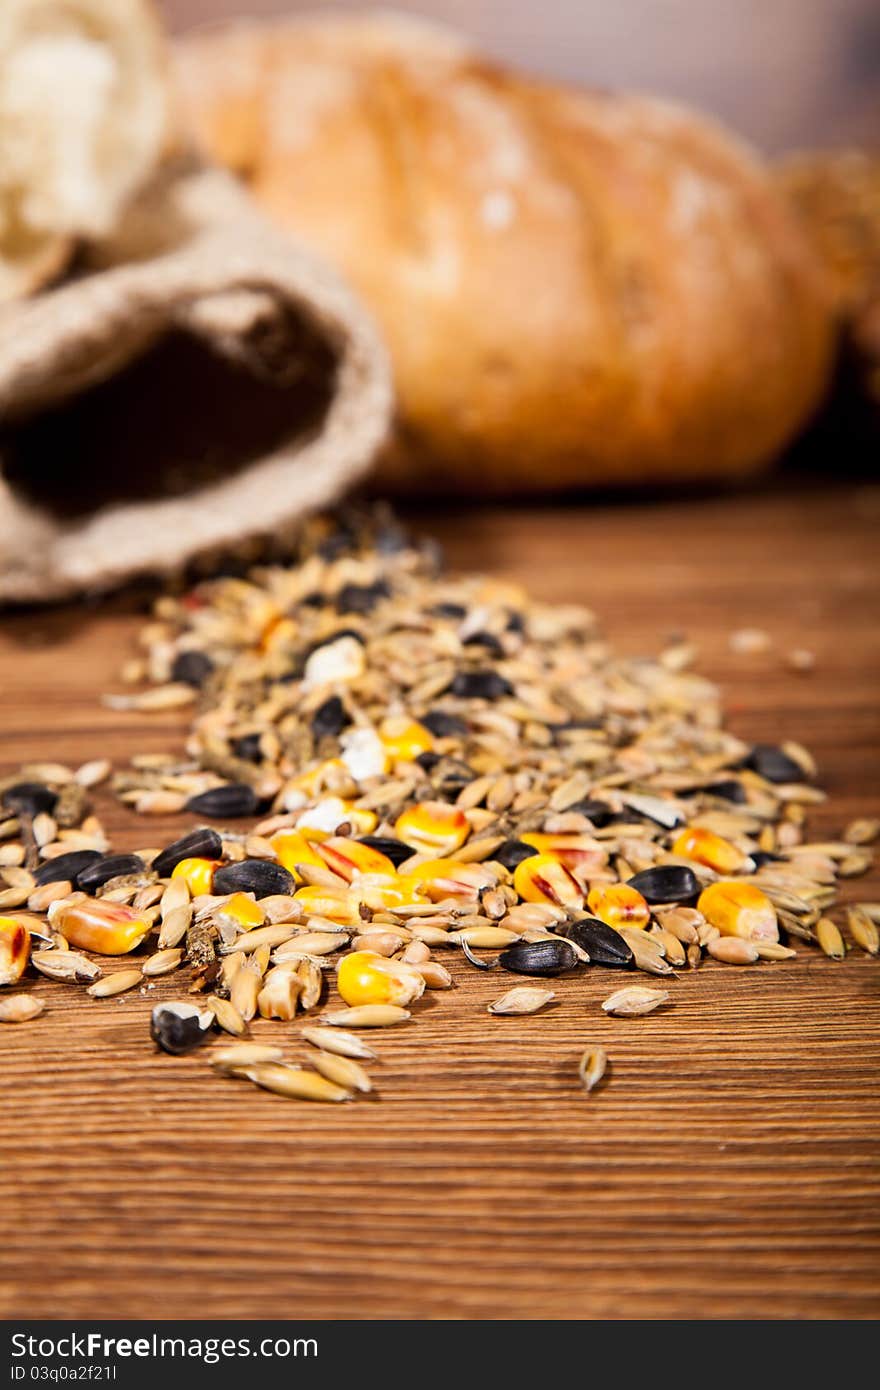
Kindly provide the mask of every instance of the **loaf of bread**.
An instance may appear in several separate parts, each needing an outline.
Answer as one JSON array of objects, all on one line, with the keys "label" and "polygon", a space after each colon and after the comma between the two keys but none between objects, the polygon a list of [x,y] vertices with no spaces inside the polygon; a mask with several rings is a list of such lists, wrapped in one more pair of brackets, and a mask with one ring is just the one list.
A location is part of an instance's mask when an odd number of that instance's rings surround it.
[{"label": "loaf of bread", "polygon": [[880,157],[856,149],[797,155],[783,162],[779,174],[781,185],[792,201],[827,272],[835,310],[841,322],[848,366],[856,373],[859,384],[876,409],[880,410]]},{"label": "loaf of bread", "polygon": [[124,201],[155,167],[170,130],[168,59],[161,30],[148,0],[0,0],[0,302],[30,292],[61,271],[78,236],[103,235],[114,225]]},{"label": "loaf of bread", "polygon": [[376,313],[391,348],[399,405],[397,445],[386,461],[383,483],[433,491],[457,488],[495,493],[587,485],[738,477],[764,466],[803,427],[825,391],[834,336],[821,275],[799,226],[758,156],[709,121],[661,101],[551,86],[496,69],[478,58],[458,36],[424,22],[377,14],[227,25],[180,42],[176,65],[187,119],[203,150],[239,173],[271,214],[339,265]]}]

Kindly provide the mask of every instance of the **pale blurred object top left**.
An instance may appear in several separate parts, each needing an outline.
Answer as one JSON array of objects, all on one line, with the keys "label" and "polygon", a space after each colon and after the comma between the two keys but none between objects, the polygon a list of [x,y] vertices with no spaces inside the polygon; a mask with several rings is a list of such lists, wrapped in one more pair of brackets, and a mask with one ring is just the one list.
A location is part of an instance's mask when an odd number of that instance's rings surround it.
[{"label": "pale blurred object top left", "polygon": [[112,229],[127,200],[157,166],[169,137],[171,122],[165,44],[160,24],[147,0],[2,0],[0,7],[0,302],[31,292],[61,272],[78,237],[104,235]]}]

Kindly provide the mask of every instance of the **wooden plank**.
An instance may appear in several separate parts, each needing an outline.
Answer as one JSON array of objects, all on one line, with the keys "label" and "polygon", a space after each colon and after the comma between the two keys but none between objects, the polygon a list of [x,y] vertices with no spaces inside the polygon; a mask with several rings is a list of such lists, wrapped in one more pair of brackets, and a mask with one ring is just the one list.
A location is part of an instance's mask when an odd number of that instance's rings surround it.
[{"label": "wooden plank", "polygon": [[[147,1001],[137,995],[86,1003],[74,989],[39,983],[50,1009],[36,1024],[0,1031],[0,1081],[5,1099],[0,1162],[11,1207],[0,1262],[0,1316],[419,1317],[868,1317],[880,1314],[880,1129],[878,964],[855,954],[838,966],[805,947],[793,963],[738,971],[711,963],[673,983],[673,1007],[642,1020],[607,1019],[599,1011],[608,975],[558,981],[559,1005],[531,1019],[490,1019],[484,1008],[499,986],[456,965],[458,989],[432,998],[417,1022],[377,1036],[379,1096],[340,1108],[300,1105],[211,1077],[203,1057],[157,1057],[146,1037]],[[479,566],[524,582],[548,600],[590,602],[621,650],[653,652],[672,630],[686,631],[701,647],[700,669],[724,682],[733,728],[752,739],[799,738],[815,751],[832,800],[812,818],[819,834],[837,832],[851,815],[880,812],[877,595],[880,489],[852,487],[675,502],[453,513],[425,518],[457,567]],[[0,636],[0,765],[40,756],[75,761],[180,745],[180,719],[116,714],[99,708],[141,620],[132,594],[108,603],[5,617]],[[101,795],[101,813],[122,848],[163,842],[180,822],[141,821]],[[604,1042],[612,1059],[609,1082],[587,1100],[575,1085],[578,1052],[589,1042]],[[768,656],[734,657],[726,638],[739,625],[762,625],[776,641]],[[780,658],[793,645],[815,650],[816,672],[796,677]],[[877,876],[847,885],[848,898],[880,897]],[[257,1036],[288,1036],[288,1025],[257,1024]],[[149,999],[172,996],[174,986],[160,980]]]}]

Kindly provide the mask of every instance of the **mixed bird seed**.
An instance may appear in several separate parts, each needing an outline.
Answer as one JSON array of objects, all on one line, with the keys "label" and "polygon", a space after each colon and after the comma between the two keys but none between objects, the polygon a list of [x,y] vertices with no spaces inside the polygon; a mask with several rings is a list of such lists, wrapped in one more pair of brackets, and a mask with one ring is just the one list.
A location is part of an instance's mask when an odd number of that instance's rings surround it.
[{"label": "mixed bird seed", "polygon": [[[192,710],[184,755],[141,755],[112,780],[117,795],[142,815],[188,813],[199,822],[169,846],[114,854],[91,804],[91,790],[112,777],[108,762],[30,765],[0,783],[0,985],[15,986],[31,969],[105,999],[179,971],[189,998],[155,1005],[149,1031],[160,1048],[176,1055],[215,1039],[215,1072],[294,1098],[340,1102],[372,1089],[362,1063],[376,1057],[354,1029],[394,1026],[416,1016],[423,991],[451,989],[458,969],[499,970],[533,978],[629,969],[669,978],[710,958],[734,966],[787,959],[806,941],[838,961],[852,948],[877,956],[880,903],[849,905],[844,931],[832,918],[839,881],[867,871],[880,822],[861,818],[834,841],[810,842],[805,826],[809,807],[823,800],[810,754],[797,744],[749,746],[724,729],[717,690],[689,669],[694,651],[681,641],[651,660],[616,657],[587,609],[535,603],[516,585],[483,576],[445,574],[433,545],[411,543],[393,522],[380,514],[313,521],[293,559],[203,581],[179,596],[162,595],[122,678],[138,690],[106,699],[117,710]],[[282,1050],[249,1039],[255,1017],[310,1020],[297,1036],[313,1050],[311,1067],[285,1061]],[[635,984],[614,989],[600,1006],[607,1015],[638,1017],[671,1000],[670,991]],[[486,1010],[494,1017],[539,1013],[557,996],[542,984],[523,984],[494,995]],[[42,999],[3,993],[0,1022],[25,1022],[42,1012]],[[583,1053],[578,1075],[589,1092],[606,1074],[606,1052],[596,1044]],[[344,1006],[321,1010],[331,981]],[[96,959],[127,959],[106,976]],[[739,634],[738,648],[755,649],[754,634]]]}]

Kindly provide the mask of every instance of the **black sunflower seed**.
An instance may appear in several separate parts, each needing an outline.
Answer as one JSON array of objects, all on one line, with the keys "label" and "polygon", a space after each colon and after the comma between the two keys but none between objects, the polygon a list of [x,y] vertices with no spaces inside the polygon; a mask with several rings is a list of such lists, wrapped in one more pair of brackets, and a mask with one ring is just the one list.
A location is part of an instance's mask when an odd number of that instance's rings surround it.
[{"label": "black sunflower seed", "polygon": [[90,864],[104,857],[97,850],[83,850],[70,852],[43,863],[35,873],[34,878],[37,886],[58,882],[68,881],[76,885],[77,875]]},{"label": "black sunflower seed", "polygon": [[335,607],[340,614],[350,612],[366,614],[372,611],[380,600],[389,596],[390,592],[388,584],[385,580],[378,580],[370,585],[344,584],[336,596]]},{"label": "black sunflower seed", "polygon": [[598,730],[604,728],[604,720],[600,718],[589,719],[585,718],[576,719],[572,718],[563,722],[551,723],[547,726],[555,735],[570,732]]},{"label": "black sunflower seed", "polygon": [[563,808],[566,813],[576,813],[584,816],[589,819],[595,828],[601,828],[609,824],[614,818],[614,814],[606,802],[585,798],[572,803]]},{"label": "black sunflower seed", "polygon": [[420,721],[436,738],[457,737],[465,737],[468,732],[468,727],[464,720],[454,714],[441,710],[433,710],[424,715]]},{"label": "black sunflower seed", "polygon": [[359,838],[359,842],[385,855],[397,867],[405,860],[413,855],[413,849],[401,841],[393,837],[367,835]]},{"label": "black sunflower seed", "polygon": [[350,722],[350,718],[340,697],[334,695],[325,700],[315,711],[311,718],[311,729],[315,738],[338,735]]},{"label": "black sunflower seed", "polygon": [[703,792],[737,804],[744,804],[747,798],[745,788],[739,780],[733,779],[726,779],[700,788]]},{"label": "black sunflower seed", "polygon": [[[440,799],[452,799],[474,780],[475,772],[466,762],[446,757],[441,759],[429,770],[433,772],[433,785]],[[429,755],[422,754],[417,761],[424,766],[422,759]],[[432,753],[431,758],[437,758]]]},{"label": "black sunflower seed", "polygon": [[500,965],[505,969],[513,973],[542,976],[553,976],[572,969],[578,964],[578,957],[574,949],[566,940],[543,940],[531,943],[522,941],[514,943],[502,951],[498,958]]},{"label": "black sunflower seed", "polygon": [[517,611],[511,611],[506,624],[506,630],[512,632],[522,634],[525,630],[525,623],[523,615]]},{"label": "black sunflower seed", "polygon": [[419,754],[414,761],[426,772],[430,773],[441,760],[440,756],[429,750]]},{"label": "black sunflower seed", "polygon": [[138,856],[133,854],[101,855],[97,860],[86,865],[76,874],[75,887],[81,891],[91,894],[111,879],[124,875],[143,873],[145,866],[144,861]]},{"label": "black sunflower seed", "polygon": [[2,796],[2,804],[5,809],[15,814],[34,816],[44,812],[51,813],[54,809],[58,799],[57,793],[44,784],[36,782],[22,782],[6,789]]},{"label": "black sunflower seed", "polygon": [[428,610],[431,616],[455,620],[462,620],[466,615],[467,609],[462,605],[451,602],[442,602],[434,605]]},{"label": "black sunflower seed", "polygon": [[201,1011],[195,1006],[185,1002],[171,1002],[156,1005],[151,1013],[150,1034],[154,1041],[165,1051],[173,1055],[179,1055],[204,1042],[209,1035],[214,1016],[209,1010]]},{"label": "black sunflower seed", "polygon": [[197,650],[186,650],[177,655],[172,665],[170,674],[173,681],[185,683],[198,689],[214,670],[214,663],[205,653]]},{"label": "black sunflower seed", "polygon": [[784,862],[784,856],[764,851],[756,850],[751,853],[750,857],[754,863],[755,867],[759,868],[765,865],[773,863]]},{"label": "black sunflower seed", "polygon": [[239,737],[233,740],[232,746],[235,756],[244,761],[258,763],[263,760],[261,744],[261,735],[257,733],[251,733]]},{"label": "black sunflower seed", "polygon": [[213,891],[217,896],[239,892],[253,892],[257,899],[277,894],[292,894],[295,886],[293,875],[281,865],[268,860],[258,859],[246,859],[242,861],[225,865],[215,871],[213,878]]},{"label": "black sunflower seed", "polygon": [[463,646],[479,646],[498,656],[505,656],[503,645],[493,633],[485,631],[478,631],[467,636],[463,641]]},{"label": "black sunflower seed", "polygon": [[188,858],[203,858],[213,860],[219,859],[222,854],[222,842],[218,833],[209,827],[200,827],[177,840],[160,852],[153,861],[151,867],[161,879],[170,877],[177,864]]},{"label": "black sunflower seed", "polygon": [[599,919],[589,917],[570,923],[562,924],[556,928],[558,934],[573,942],[587,952],[592,964],[614,967],[625,967],[631,965],[633,958],[633,952],[620,934]]},{"label": "black sunflower seed", "polygon": [[243,783],[222,785],[191,797],[184,808],[191,813],[218,818],[233,818],[253,816],[257,813],[260,803],[252,787]]},{"label": "black sunflower seed", "polygon": [[509,871],[513,871],[519,863],[528,858],[535,856],[538,852],[535,848],[520,840],[511,839],[504,842],[491,857]]},{"label": "black sunflower seed", "polygon": [[749,768],[768,781],[774,783],[802,782],[804,778],[804,770],[780,748],[772,745],[756,744],[742,764]]},{"label": "black sunflower seed", "polygon": [[671,864],[655,866],[635,874],[628,881],[629,886],[637,890],[649,904],[660,904],[686,901],[699,894],[701,886],[693,870],[685,866]]},{"label": "black sunflower seed", "polygon": [[453,679],[449,688],[452,694],[462,698],[485,699],[491,701],[513,694],[514,690],[510,682],[499,673],[493,670],[459,671]]}]

